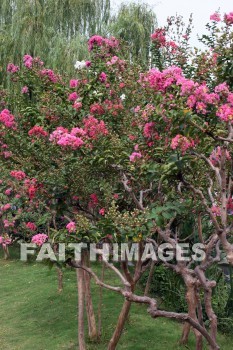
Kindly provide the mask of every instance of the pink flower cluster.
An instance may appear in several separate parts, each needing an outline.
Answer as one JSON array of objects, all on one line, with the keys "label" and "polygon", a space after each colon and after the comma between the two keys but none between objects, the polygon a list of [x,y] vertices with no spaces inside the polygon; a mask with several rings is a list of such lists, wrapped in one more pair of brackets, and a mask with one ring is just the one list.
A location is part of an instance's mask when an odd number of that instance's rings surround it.
[{"label": "pink flower cluster", "polygon": [[215,205],[214,204],[211,208],[211,210],[214,215],[215,217],[216,215],[216,217],[221,215],[221,210],[219,206]]},{"label": "pink flower cluster", "polygon": [[90,195],[89,207],[93,208],[97,206],[99,202],[98,197],[95,193],[94,193]]},{"label": "pink flower cluster", "polygon": [[[214,149],[209,158],[211,162],[214,166],[220,165],[221,158],[222,154],[222,151],[220,146],[219,146],[215,149]],[[226,159],[229,160],[231,159],[231,157],[230,153],[226,150]]]},{"label": "pink flower cluster", "polygon": [[158,91],[165,92],[166,92],[167,87],[168,88],[172,85],[178,83],[176,82],[180,82],[180,78],[184,79],[182,73],[182,69],[178,67],[174,66],[172,66],[168,68],[161,72],[157,69],[153,68],[146,74],[145,75],[141,74],[140,81],[142,83],[148,83],[150,87]]},{"label": "pink flower cluster", "polygon": [[81,138],[76,136],[78,134],[79,130],[82,135],[84,133],[82,129],[77,128],[73,128],[69,134],[68,129],[66,129],[62,127],[58,127],[50,136],[49,140],[52,142],[55,142],[62,147],[70,148],[74,150],[75,150],[81,147],[84,143],[84,142]]},{"label": "pink flower cluster", "polygon": [[141,152],[134,152],[130,155],[129,160],[130,158],[130,162],[134,162],[138,159],[142,158],[142,156]]},{"label": "pink flower cluster", "polygon": [[76,230],[76,223],[72,221],[70,222],[66,225],[66,227],[69,233],[75,232]]},{"label": "pink flower cluster", "polygon": [[0,114],[0,122],[1,122],[8,128],[15,129],[16,127],[15,119],[13,115],[12,115],[8,109],[4,109]]},{"label": "pink flower cluster", "polygon": [[9,210],[10,208],[11,210],[11,205],[12,204],[8,203],[6,204],[1,207],[1,211],[4,212]]},{"label": "pink flower cluster", "polygon": [[23,60],[25,67],[29,68],[30,69],[32,68],[33,60],[32,56],[31,56],[27,54],[28,55],[24,55]]},{"label": "pink flower cluster", "polygon": [[152,138],[155,130],[155,123],[153,122],[149,122],[144,125],[143,133],[144,137],[148,138]]},{"label": "pink flower cluster", "polygon": [[105,208],[101,208],[99,211],[99,214],[103,216],[105,215]]},{"label": "pink flower cluster", "polygon": [[79,81],[75,79],[71,79],[69,84],[70,88],[76,88],[77,87],[79,82],[77,82]]},{"label": "pink flower cluster", "polygon": [[233,23],[233,12],[228,13],[230,14],[225,14],[224,19],[225,23],[229,25],[232,25]]},{"label": "pink flower cluster", "polygon": [[40,73],[42,76],[46,76],[49,80],[50,81],[54,83],[56,83],[59,79],[57,75],[55,74],[53,70],[49,69],[44,69],[40,71]]},{"label": "pink flower cluster", "polygon": [[13,63],[9,63],[7,67],[7,72],[11,73],[15,73],[20,70],[19,66],[14,65]]},{"label": "pink flower cluster", "polygon": [[172,48],[172,52],[174,52],[177,47],[178,47],[176,43],[173,41],[172,40],[168,41],[166,40],[166,36],[165,29],[163,28],[158,28],[151,36],[151,38],[152,42],[156,44],[159,47],[170,47]]},{"label": "pink flower cluster", "polygon": [[107,80],[107,76],[106,73],[102,72],[101,72],[99,76],[100,83],[101,81],[102,83],[106,81]]},{"label": "pink flower cluster", "polygon": [[23,86],[21,90],[22,94],[28,94],[29,89],[28,88],[27,86]]},{"label": "pink flower cluster", "polygon": [[74,93],[70,93],[68,97],[69,102],[70,101],[74,101],[77,100],[79,96],[78,95],[76,92],[72,92]]},{"label": "pink flower cluster", "polygon": [[216,115],[222,120],[226,122],[230,122],[233,123],[233,107],[231,107],[231,106],[227,104],[223,104],[222,107],[221,105],[217,111]]},{"label": "pink flower cluster", "polygon": [[151,39],[154,43],[155,42],[160,46],[165,46],[166,42],[165,29],[163,28],[159,28],[151,35]]},{"label": "pink flower cluster", "polygon": [[95,103],[91,105],[90,108],[90,113],[96,115],[103,115],[105,112],[104,108],[99,104],[97,103]]},{"label": "pink flower cluster", "polygon": [[0,245],[1,243],[3,247],[7,247],[6,246],[11,244],[12,242],[12,241],[8,236],[6,237],[0,236]]},{"label": "pink flower cluster", "polygon": [[14,227],[15,223],[15,221],[11,222],[6,219],[4,221],[3,219],[4,228],[7,228]]},{"label": "pink flower cluster", "polygon": [[32,200],[34,199],[37,191],[39,187],[38,183],[37,185],[37,180],[34,178],[30,179],[25,179],[24,183],[29,199]]},{"label": "pink flower cluster", "polygon": [[36,223],[31,222],[27,222],[26,225],[27,228],[32,231],[36,231],[37,227],[35,224]]},{"label": "pink flower cluster", "polygon": [[39,233],[39,234],[34,235],[31,240],[31,242],[37,245],[37,246],[41,246],[47,241],[48,237],[47,235],[43,233]]},{"label": "pink flower cluster", "polygon": [[189,148],[193,148],[195,147],[195,143],[193,139],[189,139],[179,134],[174,138],[173,137],[171,144],[171,148],[174,150],[178,148],[182,151],[183,155]]},{"label": "pink flower cluster", "polygon": [[12,171],[11,170],[10,175],[18,180],[22,180],[26,178],[26,174],[22,171]]},{"label": "pink flower cluster", "polygon": [[95,35],[91,37],[88,42],[88,50],[91,51],[93,50],[95,46],[99,47],[103,47],[107,49],[114,48],[118,48],[119,45],[119,41],[114,37],[109,38],[102,38],[104,37],[97,35]]},{"label": "pink flower cluster", "polygon": [[94,139],[95,139],[102,135],[107,135],[108,133],[108,131],[104,122],[103,120],[99,121],[91,115],[89,116],[83,120],[84,126],[84,130],[89,138]]},{"label": "pink flower cluster", "polygon": [[212,21],[219,22],[221,21],[221,17],[219,13],[217,12],[213,13],[210,17],[211,22]]},{"label": "pink flower cluster", "polygon": [[36,124],[33,128],[28,131],[28,135],[31,136],[43,137],[47,137],[48,136],[48,132],[45,131],[42,126],[37,126]]},{"label": "pink flower cluster", "polygon": [[10,196],[12,192],[12,190],[13,189],[9,188],[7,189],[6,189],[4,193],[6,194],[4,195]]}]

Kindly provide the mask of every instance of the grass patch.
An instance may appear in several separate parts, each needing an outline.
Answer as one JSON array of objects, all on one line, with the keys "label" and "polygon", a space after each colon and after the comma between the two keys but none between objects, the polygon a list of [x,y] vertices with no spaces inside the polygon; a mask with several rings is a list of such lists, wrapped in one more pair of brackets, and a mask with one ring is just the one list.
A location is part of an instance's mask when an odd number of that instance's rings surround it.
[{"label": "grass patch", "polygon": [[[76,279],[74,271],[70,269],[64,270],[64,292],[59,295],[57,291],[57,278],[55,269],[50,270],[42,263],[24,263],[16,259],[16,255],[10,261],[4,261],[0,254],[0,318],[1,322],[0,335],[0,349],[9,350],[72,350],[77,349],[77,302]],[[195,349],[193,335],[187,347],[179,347],[178,342],[181,333],[181,325],[172,321],[164,319],[158,319],[154,320],[147,314],[145,305],[134,305],[124,333],[118,346],[118,350],[140,350],[145,348],[149,350],[164,350]],[[106,350],[107,345],[115,326],[123,298],[113,292],[104,290],[103,295],[104,302],[103,309],[103,338],[101,344],[94,344],[88,343],[88,350]],[[224,350],[232,350],[232,338],[219,335],[219,343]],[[93,284],[92,288],[94,303],[97,308],[98,302],[98,287]],[[106,282],[117,283],[111,272],[106,270]],[[96,270],[100,275],[100,267],[96,265]]]}]

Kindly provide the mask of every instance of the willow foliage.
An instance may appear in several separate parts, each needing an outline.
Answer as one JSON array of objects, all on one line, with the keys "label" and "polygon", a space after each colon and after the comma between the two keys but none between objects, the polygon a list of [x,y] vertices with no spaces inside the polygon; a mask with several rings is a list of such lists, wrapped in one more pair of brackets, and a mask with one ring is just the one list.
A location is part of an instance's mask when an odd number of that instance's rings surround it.
[{"label": "willow foliage", "polygon": [[144,4],[139,4],[133,3],[131,4],[122,4],[117,14],[111,18],[110,29],[115,36],[125,40],[128,45],[129,51],[130,59],[134,61],[138,61],[141,63],[148,64],[149,57],[150,53],[150,36],[153,32],[157,25],[156,16],[154,12],[150,9],[148,5]]},{"label": "willow foliage", "polygon": [[131,56],[144,61],[148,60],[150,34],[155,25],[155,16],[153,12],[148,9],[146,5],[138,5],[134,4],[126,5],[122,5],[119,11],[111,17],[110,4],[110,0],[0,0],[0,84],[7,85],[6,65],[11,62],[19,65],[22,60],[22,55],[29,54],[34,57],[38,56],[42,58],[46,66],[57,70],[61,73],[71,75],[74,69],[74,62],[77,60],[88,59],[88,54],[86,42],[89,37],[94,34],[105,35],[114,35],[124,39],[129,44]]}]

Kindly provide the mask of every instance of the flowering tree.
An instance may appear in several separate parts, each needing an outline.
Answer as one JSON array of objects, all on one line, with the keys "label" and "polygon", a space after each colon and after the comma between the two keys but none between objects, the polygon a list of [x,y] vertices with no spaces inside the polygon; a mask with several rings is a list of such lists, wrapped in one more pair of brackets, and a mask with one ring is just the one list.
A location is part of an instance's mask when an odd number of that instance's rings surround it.
[{"label": "flowering tree", "polygon": [[[118,40],[95,35],[87,42],[92,60],[78,63],[76,76],[67,84],[64,78],[44,66],[40,59],[25,55],[23,60],[25,68],[21,70],[11,62],[7,67],[13,83],[21,87],[20,95],[15,88],[1,94],[4,100],[0,118],[2,180],[1,184],[4,194],[1,198],[1,219],[4,230],[1,240],[5,247],[12,240],[18,238],[33,242],[40,246],[49,239],[55,244],[62,242],[139,242],[139,258],[133,273],[129,270],[127,262],[121,261],[121,269],[106,261],[102,262],[120,278],[122,285],[117,287],[105,284],[90,267],[85,253],[78,262],[69,251],[66,263],[77,268],[79,299],[79,348],[85,349],[83,322],[84,304],[84,287],[88,291],[87,304],[90,337],[96,337],[96,328],[91,299],[89,294],[90,276],[101,286],[123,295],[125,300],[115,331],[107,349],[115,349],[120,336],[132,302],[148,304],[151,318],[166,317],[185,321],[181,342],[186,343],[192,326],[196,339],[196,349],[202,349],[202,341],[204,336],[212,349],[220,349],[216,342],[217,320],[211,303],[212,291],[217,283],[206,278],[206,272],[212,265],[220,260],[222,247],[230,264],[233,264],[232,225],[232,174],[233,107],[231,79],[226,73],[228,49],[224,53],[225,57],[220,57],[219,45],[227,39],[227,47],[232,44],[232,14],[224,16],[222,32],[217,29],[217,17],[211,17],[212,23],[209,27],[215,44],[203,65],[200,61],[199,54],[193,57],[194,67],[188,67],[188,61],[179,60],[184,52],[173,40],[167,44],[165,29],[159,29],[151,37],[156,50],[172,50],[175,56],[179,48],[179,56],[175,62],[180,66],[168,66],[165,54],[160,70],[153,68],[145,72],[139,67],[122,59]],[[144,254],[145,242],[159,254],[159,243],[168,243],[176,256],[169,261],[164,260],[163,264],[181,276],[185,285],[188,312],[180,314],[159,309],[155,299],[135,294],[135,287],[145,269],[150,266],[152,253]],[[177,258],[181,252],[178,244],[182,242],[193,244],[195,240],[204,245],[206,259],[182,261]],[[194,223],[187,234],[182,225],[191,217]],[[203,323],[203,305],[210,322],[209,332]],[[197,75],[201,69],[211,77],[205,81]],[[200,302],[204,292],[204,303]],[[195,237],[195,224],[198,232]]]}]

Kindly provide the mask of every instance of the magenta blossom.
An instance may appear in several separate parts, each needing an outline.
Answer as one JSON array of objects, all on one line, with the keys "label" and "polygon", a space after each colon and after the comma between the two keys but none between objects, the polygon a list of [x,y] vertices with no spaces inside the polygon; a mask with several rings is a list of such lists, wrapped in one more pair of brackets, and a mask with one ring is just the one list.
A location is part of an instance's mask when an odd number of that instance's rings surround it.
[{"label": "magenta blossom", "polygon": [[41,246],[47,241],[48,237],[46,234],[40,233],[38,234],[33,236],[31,242],[36,244],[37,246]]},{"label": "magenta blossom", "polygon": [[141,158],[142,156],[143,155],[139,152],[133,152],[130,156],[129,158],[131,162],[135,162],[136,160]]},{"label": "magenta blossom", "polygon": [[71,79],[69,84],[70,86],[70,88],[76,88],[78,85],[78,80],[74,79]]},{"label": "magenta blossom", "polygon": [[221,21],[221,17],[219,13],[217,12],[213,13],[210,17],[211,22],[212,21],[219,22]]},{"label": "magenta blossom", "polygon": [[29,90],[27,86],[23,86],[25,87],[22,87],[21,92],[22,94],[26,94],[30,91]]},{"label": "magenta blossom", "polygon": [[12,73],[17,73],[15,72],[19,71],[19,66],[14,65],[13,63],[9,63],[7,67],[7,72]]},{"label": "magenta blossom", "polygon": [[69,233],[75,232],[76,230],[76,223],[72,221],[70,222],[66,225],[66,229],[67,229]]},{"label": "magenta blossom", "polygon": [[233,23],[233,12],[228,13],[230,14],[225,14],[224,19],[225,23],[228,25],[232,25]]}]

